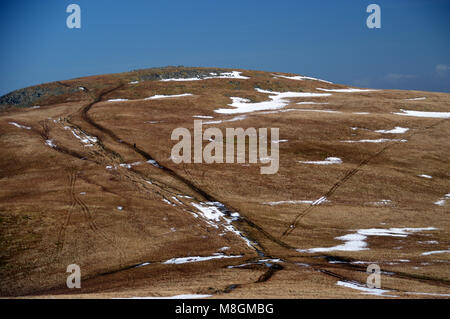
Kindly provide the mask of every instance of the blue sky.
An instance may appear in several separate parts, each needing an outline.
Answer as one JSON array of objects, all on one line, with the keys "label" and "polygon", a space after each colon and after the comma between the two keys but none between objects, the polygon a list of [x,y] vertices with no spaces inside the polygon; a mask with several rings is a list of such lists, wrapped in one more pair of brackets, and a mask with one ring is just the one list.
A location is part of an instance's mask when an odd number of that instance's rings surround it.
[{"label": "blue sky", "polygon": [[[450,92],[450,1],[444,0],[328,0],[303,1],[299,0],[234,0],[220,1],[202,0],[188,1],[152,0],[107,1],[103,0],[17,0],[0,3],[0,32],[2,43],[0,54],[0,95],[19,88],[41,83],[90,75],[121,72],[148,67],[172,65],[225,67],[297,73],[321,78],[339,83],[364,87],[426,90]],[[81,6],[82,29],[67,29],[66,24],[66,7],[73,2]],[[366,8],[371,2],[381,6],[382,29],[368,29]]]}]

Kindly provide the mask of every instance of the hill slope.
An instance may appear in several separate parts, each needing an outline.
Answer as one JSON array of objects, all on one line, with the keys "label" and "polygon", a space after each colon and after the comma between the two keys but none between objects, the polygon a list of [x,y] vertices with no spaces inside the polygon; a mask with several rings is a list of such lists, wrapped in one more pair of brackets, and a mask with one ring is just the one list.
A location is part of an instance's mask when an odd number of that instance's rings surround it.
[{"label": "hill slope", "polygon": [[[240,298],[286,297],[293,298],[390,297],[444,297],[450,294],[449,250],[450,156],[450,94],[410,91],[353,89],[321,80],[287,74],[229,69],[169,67],[67,80],[19,90],[0,98],[0,148],[0,213],[1,223],[0,296],[40,295],[118,297],[193,294]],[[186,128],[193,132],[194,120],[203,119],[203,128],[279,128],[279,171],[271,175],[260,174],[261,163],[204,164],[175,164],[171,158],[172,132],[175,128]],[[371,295],[364,294],[367,265],[377,263],[382,271],[382,289],[389,291],[369,290]],[[69,264],[79,264],[82,274],[82,289],[66,289],[66,269]]]}]

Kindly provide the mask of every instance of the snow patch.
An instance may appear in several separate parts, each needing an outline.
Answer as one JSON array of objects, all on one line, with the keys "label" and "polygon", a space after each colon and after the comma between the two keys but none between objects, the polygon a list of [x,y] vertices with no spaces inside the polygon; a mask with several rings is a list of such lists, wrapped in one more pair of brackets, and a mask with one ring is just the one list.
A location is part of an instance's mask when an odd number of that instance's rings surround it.
[{"label": "snow patch", "polygon": [[237,116],[230,119],[224,120],[206,121],[201,124],[205,124],[203,125],[211,124],[218,124],[228,122],[240,121],[245,119],[248,118],[244,115],[242,116]]},{"label": "snow patch", "polygon": [[415,98],[405,99],[408,101],[415,101],[424,100],[427,98],[425,97],[417,97],[419,98]]},{"label": "snow patch", "polygon": [[393,114],[404,116],[420,117],[427,118],[450,118],[450,112],[431,112],[421,111],[407,110],[401,109],[402,113],[396,113],[394,112]]},{"label": "snow patch", "polygon": [[342,164],[342,160],[340,158],[336,157],[329,157],[322,161],[299,161],[297,162],[305,164],[322,165],[341,164]]},{"label": "snow patch", "polygon": [[325,102],[324,103],[316,102],[307,101],[303,102],[299,102],[295,104],[300,105],[319,105],[330,104]]},{"label": "snow patch", "polygon": [[276,144],[288,142],[288,140],[279,140],[275,141],[271,141]]},{"label": "snow patch", "polygon": [[50,139],[49,139],[45,141],[45,144],[53,148],[56,148],[56,146],[52,140]]},{"label": "snow patch", "polygon": [[262,204],[266,205],[275,206],[279,205],[292,204],[311,204],[315,201],[311,200],[290,200],[286,201],[282,201],[270,202],[265,202]]},{"label": "snow patch", "polygon": [[353,282],[338,281],[336,285],[340,286],[357,290],[361,291],[365,294],[380,296],[394,297],[396,296],[387,295],[383,294],[390,291],[376,288],[369,288],[360,284],[361,283]]},{"label": "snow patch", "polygon": [[230,72],[223,72],[219,74],[215,73],[210,73],[210,76],[203,77],[187,78],[171,78],[165,79],[159,80],[163,82],[176,81],[195,81],[213,79],[233,78],[234,79],[250,79],[249,77],[243,76],[241,74],[242,72],[237,71],[234,71]]},{"label": "snow patch", "polygon": [[345,242],[344,244],[338,245],[331,247],[317,248],[305,249],[297,249],[298,252],[316,253],[319,252],[344,251],[357,251],[368,250],[366,240],[368,236],[381,236],[402,237],[406,237],[410,234],[415,232],[437,230],[433,227],[428,227],[426,228],[400,228],[380,229],[376,228],[368,229],[362,229],[358,230],[354,233],[349,234],[334,238]]},{"label": "snow patch", "polygon": [[198,204],[196,203],[191,203],[191,205],[197,209],[200,215],[206,222],[206,223],[215,228],[223,227],[225,231],[233,233],[244,240],[249,247],[253,247],[254,243],[246,237],[232,225],[232,222],[238,220],[240,216],[238,212],[228,212],[223,204],[219,202],[202,202]]},{"label": "snow patch", "polygon": [[329,89],[317,88],[317,90],[328,92],[346,93],[352,93],[365,92],[369,92],[378,91],[380,90],[370,89],[357,89],[353,88],[341,89]]},{"label": "snow patch", "polygon": [[350,140],[342,141],[340,142],[347,143],[376,143],[395,142],[407,142],[407,140],[403,139],[365,139],[363,140],[356,141]]},{"label": "snow patch", "polygon": [[189,96],[194,96],[190,93],[183,93],[185,94],[171,95],[156,95],[149,97],[148,97],[143,100],[165,99],[163,98],[175,98]]},{"label": "snow patch", "polygon": [[306,80],[310,80],[319,81],[327,83],[332,84],[332,82],[323,80],[316,78],[304,76],[290,76],[278,75],[274,75],[279,78],[284,78],[292,80],[299,80],[301,81]]},{"label": "snow patch", "polygon": [[70,130],[73,135],[82,143],[87,147],[89,147],[93,146],[93,143],[97,143],[98,141],[97,137],[93,137],[88,135],[82,131],[76,128],[68,127],[70,126],[65,126],[64,129],[66,130]]},{"label": "snow patch", "polygon": [[435,254],[450,253],[450,250],[442,250],[438,251],[431,251],[422,253],[421,255],[425,256]]},{"label": "snow patch", "polygon": [[120,98],[116,99],[110,99],[106,101],[108,102],[121,102],[128,101],[128,99],[123,99]]},{"label": "snow patch", "polygon": [[272,110],[279,109],[283,108],[289,104],[289,98],[308,97],[320,97],[329,96],[332,94],[322,93],[294,92],[281,92],[269,91],[256,88],[256,92],[267,94],[273,94],[269,96],[270,100],[269,101],[257,102],[252,103],[247,99],[239,97],[231,97],[232,103],[228,105],[234,107],[233,109],[225,109],[223,108],[215,110],[216,113],[227,114],[231,114],[246,113],[267,110]]},{"label": "snow patch", "polygon": [[146,162],[158,168],[162,168],[156,161],[151,159],[152,160],[149,160]]},{"label": "snow patch", "polygon": [[19,123],[13,122],[9,122],[9,124],[16,126],[18,128],[29,130],[31,130],[31,127],[26,126],[18,124]]},{"label": "snow patch", "polygon": [[376,130],[375,132],[379,133],[388,134],[402,134],[406,133],[409,129],[410,128],[406,128],[398,127],[398,126],[393,129],[389,130]]},{"label": "snow patch", "polygon": [[211,116],[197,115],[194,115],[193,118],[206,119],[212,119],[215,117]]},{"label": "snow patch", "polygon": [[435,204],[439,206],[444,206],[447,200],[450,199],[450,193],[449,193],[445,195],[444,196],[444,197],[434,203]]},{"label": "snow patch", "polygon": [[327,113],[341,113],[343,112],[331,110],[323,110],[307,109],[292,109],[296,111],[310,112]]},{"label": "snow patch", "polygon": [[320,197],[319,199],[315,200],[293,200],[281,201],[269,202],[265,202],[262,204],[267,205],[274,206],[290,204],[303,204],[318,205],[329,201],[327,199],[326,197]]},{"label": "snow patch", "polygon": [[382,200],[375,202],[370,202],[369,204],[377,206],[388,206],[392,204],[392,201],[391,200],[383,199]]},{"label": "snow patch", "polygon": [[189,257],[173,258],[166,261],[161,264],[183,264],[188,263],[201,262],[216,259],[223,259],[236,258],[240,258],[244,256],[242,255],[226,255],[222,253],[216,253],[211,256],[202,257],[200,256]]}]

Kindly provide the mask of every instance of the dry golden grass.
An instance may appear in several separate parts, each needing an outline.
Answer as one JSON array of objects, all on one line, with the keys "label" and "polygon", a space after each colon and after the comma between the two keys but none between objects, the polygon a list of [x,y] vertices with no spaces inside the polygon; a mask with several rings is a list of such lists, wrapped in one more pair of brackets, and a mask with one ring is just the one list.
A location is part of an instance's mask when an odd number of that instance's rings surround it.
[{"label": "dry golden grass", "polygon": [[[443,296],[411,294],[420,293],[450,294],[449,253],[422,255],[426,251],[449,250],[449,201],[442,206],[433,204],[450,191],[450,129],[449,120],[392,115],[401,109],[442,112],[450,112],[450,94],[389,90],[359,93],[334,93],[329,97],[292,99],[288,108],[340,111],[336,113],[295,111],[282,113],[247,113],[244,120],[204,126],[209,127],[267,127],[280,127],[280,138],[289,141],[280,145],[280,169],[276,175],[260,175],[259,164],[174,164],[169,158],[174,141],[169,140],[172,130],[179,127],[193,128],[193,115],[211,115],[216,120],[225,120],[234,116],[215,113],[215,109],[227,107],[233,95],[256,101],[267,101],[267,95],[255,91],[255,86],[266,90],[317,92],[316,88],[344,88],[338,85],[314,81],[298,81],[276,78],[271,73],[241,70],[248,80],[223,79],[183,82],[145,81],[135,85],[128,85],[140,72],[100,76],[63,81],[65,85],[86,87],[90,91],[49,98],[43,101],[40,109],[9,108],[0,113],[0,230],[0,296],[103,298],[139,296],[166,296],[188,293],[210,294],[220,298],[377,298],[353,289],[336,286],[337,281],[355,281],[365,284],[367,264],[350,264],[354,261],[375,262],[388,274],[382,274],[382,288],[401,298],[434,298]],[[191,203],[205,201],[214,198],[240,213],[243,219],[233,225],[256,242],[266,257],[261,257],[239,237],[210,226],[186,210],[193,210]],[[344,243],[334,238],[352,233],[359,228],[434,227],[438,230],[417,232],[405,237],[371,236],[367,238],[368,251],[337,251],[313,254],[294,250],[338,245]],[[159,264],[173,257],[210,256],[224,246],[232,247],[224,253],[243,257],[177,265]],[[67,264],[80,264],[83,277],[80,291],[65,288]],[[318,199],[326,193],[329,201],[316,207],[305,204],[269,206],[266,202]],[[84,147],[65,126],[82,130],[100,141],[91,147]],[[256,265],[239,268],[226,268],[270,257],[282,259],[279,269]],[[146,161],[146,153],[168,169],[161,169],[146,163],[128,168],[106,169],[108,165]],[[321,160],[331,156],[342,158],[344,164],[327,166],[302,164],[297,161]],[[406,139],[407,142],[370,143],[345,143],[341,141],[379,138]],[[174,207],[162,201],[180,193],[193,197]],[[151,95],[193,93],[190,97],[153,100],[143,100]],[[396,126],[410,128],[406,134],[381,134],[374,131],[391,129]],[[302,101],[327,102],[322,105],[296,105]],[[17,128],[8,122],[31,126],[31,130]],[[49,138],[58,146],[55,150],[44,143]],[[129,268],[144,262],[152,262],[148,267]],[[126,102],[105,102],[115,98],[128,98]],[[428,98],[422,101],[404,100],[423,96]],[[382,200],[391,200],[389,205],[375,205]],[[433,179],[420,178],[420,174],[432,175]],[[337,258],[340,263],[329,263]]]}]

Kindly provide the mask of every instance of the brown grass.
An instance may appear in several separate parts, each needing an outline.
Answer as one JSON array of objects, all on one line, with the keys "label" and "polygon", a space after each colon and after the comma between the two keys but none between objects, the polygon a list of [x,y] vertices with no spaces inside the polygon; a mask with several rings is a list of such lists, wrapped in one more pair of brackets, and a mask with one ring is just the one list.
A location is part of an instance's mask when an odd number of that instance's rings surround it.
[{"label": "brown grass", "polygon": [[[87,86],[90,92],[51,98],[39,109],[8,109],[0,113],[0,229],[0,295],[5,296],[73,297],[94,297],[165,296],[186,293],[207,293],[222,298],[359,298],[375,297],[335,285],[338,280],[366,282],[365,265],[329,264],[330,256],[352,261],[373,261],[392,274],[382,275],[382,287],[401,297],[418,298],[438,296],[412,295],[407,292],[450,293],[449,254],[421,255],[424,251],[447,250],[449,245],[449,201],[443,207],[432,204],[449,192],[450,126],[448,120],[406,117],[391,114],[403,109],[450,112],[450,95],[441,93],[402,91],[384,91],[361,93],[336,93],[326,98],[312,98],[317,102],[329,102],[324,105],[298,105],[294,103],[312,99],[293,99],[287,108],[336,110],[342,113],[291,112],[272,114],[250,113],[245,120],[214,125],[225,131],[225,127],[280,127],[280,138],[290,142],[280,144],[280,171],[274,175],[260,175],[259,165],[223,164],[174,164],[169,158],[174,141],[169,140],[172,130],[177,127],[193,128],[193,115],[211,115],[217,120],[231,117],[214,113],[215,109],[226,107],[233,95],[257,101],[267,100],[267,95],[256,92],[255,87],[277,91],[297,91],[314,92],[317,87],[336,88],[343,87],[314,81],[296,81],[274,78],[271,73],[242,70],[249,80],[221,79],[186,82],[146,81],[136,85],[127,84],[137,73],[101,76],[64,81],[66,85]],[[230,269],[226,267],[257,260],[257,253],[232,233],[221,237],[221,231],[192,216],[186,209],[190,203],[173,207],[161,201],[176,194],[184,194],[194,197],[193,201],[205,201],[205,193],[238,211],[245,220],[233,224],[255,241],[267,256],[283,259],[282,267],[264,282],[256,282],[269,269],[259,265]],[[356,252],[300,253],[293,249],[334,246],[343,243],[333,238],[364,228],[431,227],[439,230],[416,233],[405,238],[370,236],[367,241],[369,250]],[[225,245],[231,247],[226,254],[243,254],[242,258],[178,265],[163,265],[158,262],[175,257],[212,255]],[[80,264],[83,277],[81,291],[65,289],[67,264]],[[145,161],[144,156],[132,148],[133,143],[170,170],[163,170],[148,164],[108,171],[105,166]],[[266,201],[315,200],[327,193],[340,180],[339,186],[327,196],[330,202],[310,208],[306,205],[263,205]],[[84,147],[64,126],[81,128],[102,142],[92,147]],[[320,160],[330,156],[342,157],[343,165],[320,166],[301,164],[297,161]],[[345,140],[374,139],[378,138],[405,138],[407,143],[341,143]],[[99,95],[103,101],[91,106],[88,116],[108,132],[87,123],[81,111]],[[157,94],[176,94],[193,93],[192,97],[144,101],[145,97]],[[406,134],[381,134],[373,131],[397,126],[411,128]],[[103,102],[113,98],[127,98],[134,101],[115,103]],[[30,126],[32,130],[20,129],[10,125],[10,121]],[[383,199],[391,200],[391,206],[377,206],[372,204]],[[53,139],[57,149],[44,145],[45,138]],[[128,268],[143,262],[153,262],[148,267]],[[427,96],[425,101],[404,101],[419,96]],[[122,87],[104,95],[100,94],[122,83]],[[433,179],[419,178],[419,174],[433,175]],[[234,284],[239,287],[228,292],[227,287]],[[295,263],[307,263],[310,267],[301,267]],[[346,181],[344,176],[353,171],[353,175]],[[353,112],[370,112],[367,116]],[[162,121],[152,125],[147,121]]]}]

